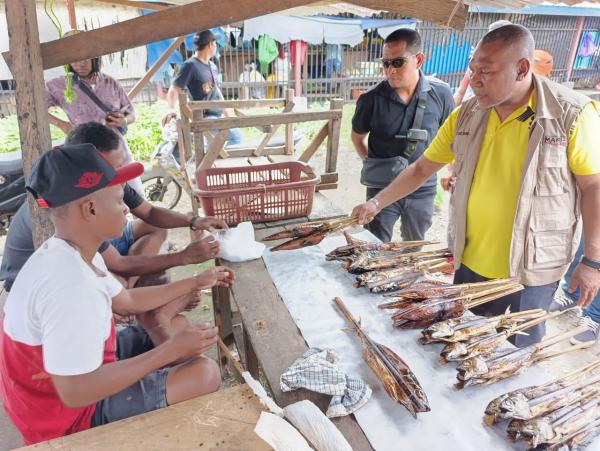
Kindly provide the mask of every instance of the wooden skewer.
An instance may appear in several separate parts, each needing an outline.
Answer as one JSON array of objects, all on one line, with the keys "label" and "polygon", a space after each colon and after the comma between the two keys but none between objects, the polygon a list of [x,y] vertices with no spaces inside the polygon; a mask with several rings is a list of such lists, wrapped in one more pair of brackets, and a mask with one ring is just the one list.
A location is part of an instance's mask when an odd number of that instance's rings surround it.
[{"label": "wooden skewer", "polygon": [[594,345],[594,342],[587,342],[583,343],[580,343],[576,345],[570,347],[564,350],[553,352],[541,353],[535,356],[534,359],[535,362],[547,359],[552,358],[572,352],[578,350],[582,349],[586,349]]},{"label": "wooden skewer", "polygon": [[496,299],[521,291],[524,287],[521,285],[510,285],[506,287],[498,287],[478,292],[476,295],[469,296],[466,305],[467,308],[470,309]]},{"label": "wooden skewer", "polygon": [[536,346],[537,349],[540,350],[544,349],[576,335],[587,330],[587,326],[581,326],[567,332],[542,339]]},{"label": "wooden skewer", "polygon": [[553,318],[557,317],[569,311],[569,309],[565,310],[548,313],[532,320],[523,323],[514,328],[511,332],[516,332],[527,329],[534,326]]},{"label": "wooden skewer", "polygon": [[223,342],[219,336],[218,338],[218,345],[221,350],[225,355],[230,362],[239,373],[240,375],[245,372],[245,371],[240,362],[233,356],[228,348]]}]

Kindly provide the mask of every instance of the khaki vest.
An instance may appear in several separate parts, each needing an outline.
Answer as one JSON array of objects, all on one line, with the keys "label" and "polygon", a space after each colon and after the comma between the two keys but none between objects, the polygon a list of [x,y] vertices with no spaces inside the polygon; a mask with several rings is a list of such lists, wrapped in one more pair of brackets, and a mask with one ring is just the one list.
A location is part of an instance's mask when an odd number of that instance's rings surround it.
[{"label": "khaki vest", "polygon": [[[510,277],[518,278],[525,285],[537,286],[555,282],[561,278],[573,258],[578,246],[581,233],[580,196],[573,173],[569,169],[567,158],[567,146],[570,130],[574,121],[581,110],[591,99],[544,78],[533,76],[537,96],[535,117],[531,126],[519,197],[513,227],[509,267]],[[455,156],[456,185],[451,200],[449,238],[454,256],[456,269],[460,266],[465,245],[467,205],[472,182],[487,125],[490,110],[478,108],[476,99],[472,98],[463,103],[458,119],[452,149]]]}]

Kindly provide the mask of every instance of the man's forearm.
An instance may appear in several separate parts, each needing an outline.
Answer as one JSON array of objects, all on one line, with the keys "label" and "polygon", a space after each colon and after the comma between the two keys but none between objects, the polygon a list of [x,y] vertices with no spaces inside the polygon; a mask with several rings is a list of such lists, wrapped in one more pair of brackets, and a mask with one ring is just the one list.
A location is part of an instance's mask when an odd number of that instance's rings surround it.
[{"label": "man's forearm", "polygon": [[366,135],[360,135],[352,131],[351,141],[352,139],[353,144],[358,155],[361,159],[365,159],[368,155],[368,149],[366,141]]},{"label": "man's forearm", "polygon": [[59,395],[67,407],[74,408],[88,406],[119,392],[135,383],[150,373],[170,364],[174,361],[174,354],[171,343],[167,342],[151,350],[135,357],[103,365],[93,372],[84,375],[61,377],[57,380],[53,377]]},{"label": "man's forearm", "polygon": [[159,207],[153,207],[148,213],[147,217],[141,218],[146,222],[156,227],[170,229],[170,228],[189,227],[191,216],[168,209]]},{"label": "man's forearm", "polygon": [[115,312],[122,315],[134,315],[147,312],[163,306],[175,299],[190,293],[199,286],[196,278],[189,278],[164,285],[136,288],[127,290],[127,295],[122,298],[118,297],[112,300]]},{"label": "man's forearm", "polygon": [[172,85],[168,90],[166,98],[169,109],[172,112],[176,112],[176,108],[178,103],[178,90]]},{"label": "man's forearm", "polygon": [[47,113],[47,115],[49,123],[61,129],[61,130],[65,128],[66,126],[70,126],[70,123],[59,118],[50,113]]},{"label": "man's forearm", "polygon": [[121,256],[116,263],[107,262],[107,266],[110,271],[124,277],[138,276],[157,273],[171,268],[177,266],[188,264],[182,252],[153,255],[141,255]]},{"label": "man's forearm", "polygon": [[585,243],[584,255],[589,258],[595,260],[600,261],[600,210],[598,207],[600,204],[600,184],[596,184],[588,187],[582,191],[581,205],[582,211],[584,229]]}]

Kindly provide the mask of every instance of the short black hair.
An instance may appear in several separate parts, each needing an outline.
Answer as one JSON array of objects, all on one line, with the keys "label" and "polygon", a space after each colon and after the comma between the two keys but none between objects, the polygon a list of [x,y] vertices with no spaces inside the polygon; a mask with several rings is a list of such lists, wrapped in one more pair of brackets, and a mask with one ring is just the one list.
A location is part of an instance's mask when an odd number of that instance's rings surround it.
[{"label": "short black hair", "polygon": [[415,30],[408,28],[401,28],[394,31],[385,38],[384,43],[385,44],[396,42],[405,42],[407,46],[407,49],[416,54],[422,51],[422,40],[420,34]]},{"label": "short black hair", "polygon": [[484,35],[479,45],[483,45],[495,42],[500,41],[509,46],[521,45],[523,49],[527,54],[530,59],[533,59],[533,53],[535,49],[535,42],[532,34],[528,28],[518,24],[507,24],[494,29]]},{"label": "short black hair", "polygon": [[205,48],[212,42],[217,40],[216,35],[210,30],[204,30],[195,34],[194,39],[194,45],[196,46],[197,50],[201,51]]},{"label": "short black hair", "polygon": [[65,144],[71,145],[89,143],[93,145],[101,152],[110,152],[119,148],[120,142],[120,137],[114,130],[98,122],[88,122],[78,126],[68,134]]}]

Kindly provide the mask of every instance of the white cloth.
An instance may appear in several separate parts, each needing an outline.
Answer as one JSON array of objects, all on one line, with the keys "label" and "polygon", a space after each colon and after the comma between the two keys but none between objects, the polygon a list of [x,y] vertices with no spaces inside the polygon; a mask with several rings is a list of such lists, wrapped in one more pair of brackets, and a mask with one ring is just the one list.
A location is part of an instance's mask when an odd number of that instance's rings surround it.
[{"label": "white cloth", "polygon": [[224,259],[233,262],[241,262],[253,260],[261,257],[265,249],[265,244],[255,241],[254,229],[251,222],[242,222],[236,227],[221,231],[216,231],[213,234],[220,245],[220,251],[219,256]]},{"label": "white cloth", "polygon": [[243,40],[258,39],[266,30],[268,35],[280,43],[284,43],[294,40],[303,40],[310,44],[320,45],[324,42],[331,44],[345,44],[354,46],[362,42],[364,36],[360,19],[340,21],[323,17],[298,17],[272,14],[244,21]]},{"label": "white cloth", "polygon": [[84,261],[78,252],[63,240],[53,237],[41,245],[22,268],[12,287],[5,306],[4,331],[13,340],[31,346],[42,346],[45,371],[53,374],[66,376],[89,373],[102,365],[105,342],[110,335],[112,316],[112,300],[124,287],[109,273],[101,256],[97,252],[93,259],[93,264],[107,275],[99,277]]}]

